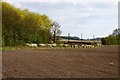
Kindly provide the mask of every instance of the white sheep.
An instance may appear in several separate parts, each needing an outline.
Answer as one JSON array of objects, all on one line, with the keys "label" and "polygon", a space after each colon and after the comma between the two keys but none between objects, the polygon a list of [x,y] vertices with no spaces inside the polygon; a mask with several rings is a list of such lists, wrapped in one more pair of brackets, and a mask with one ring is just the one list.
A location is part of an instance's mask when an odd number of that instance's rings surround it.
[{"label": "white sheep", "polygon": [[48,44],[47,43],[48,47],[52,47],[52,44]]},{"label": "white sheep", "polygon": [[91,48],[92,45],[87,45],[86,44],[87,48]]},{"label": "white sheep", "polygon": [[74,45],[76,49],[77,48],[80,47],[78,45]]},{"label": "white sheep", "polygon": [[26,43],[26,46],[33,47],[37,47],[37,44],[35,43],[30,43],[32,44]]},{"label": "white sheep", "polygon": [[32,47],[37,47],[37,44],[36,43],[32,43],[31,46]]},{"label": "white sheep", "polygon": [[58,45],[55,43],[50,45],[52,45],[52,47],[56,47]]},{"label": "white sheep", "polygon": [[60,44],[60,47],[63,47],[64,45],[65,44]]},{"label": "white sheep", "polygon": [[39,44],[39,46],[43,47],[47,46],[44,44]]},{"label": "white sheep", "polygon": [[68,47],[69,45],[68,44],[64,44],[64,47]]}]

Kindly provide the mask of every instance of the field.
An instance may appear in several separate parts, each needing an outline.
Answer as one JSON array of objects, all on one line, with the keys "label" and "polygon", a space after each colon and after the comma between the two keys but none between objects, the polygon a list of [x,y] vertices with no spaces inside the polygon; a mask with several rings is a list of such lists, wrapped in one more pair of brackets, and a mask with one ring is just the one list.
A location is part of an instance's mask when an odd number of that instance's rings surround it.
[{"label": "field", "polygon": [[96,48],[92,48],[82,49],[84,48],[76,49],[41,49],[23,50],[19,50],[3,51],[2,57],[3,59],[3,77],[11,78],[9,77],[18,78],[117,78],[118,76],[118,46],[104,46],[106,47]]}]

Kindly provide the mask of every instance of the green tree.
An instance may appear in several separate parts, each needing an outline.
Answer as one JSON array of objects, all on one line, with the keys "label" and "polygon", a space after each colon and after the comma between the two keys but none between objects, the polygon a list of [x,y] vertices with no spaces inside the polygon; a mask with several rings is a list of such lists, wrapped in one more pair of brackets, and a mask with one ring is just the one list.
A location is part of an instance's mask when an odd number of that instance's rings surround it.
[{"label": "green tree", "polygon": [[19,9],[20,8],[15,8],[15,7],[5,2],[2,2],[2,26],[3,24],[2,29],[2,37],[4,41],[3,41],[5,46],[8,46],[21,45],[25,43],[50,43],[52,38],[51,39],[52,35],[51,31],[52,25],[52,20],[46,15],[45,14],[43,15],[36,13],[28,11],[27,9],[23,10]]},{"label": "green tree", "polygon": [[2,25],[2,30],[4,37],[4,41],[7,45],[9,42],[9,45],[14,45],[16,43],[17,45],[18,41],[17,43],[18,39],[18,36],[17,31],[19,31],[20,25],[20,18],[19,14],[20,10],[15,8],[12,6],[11,6],[8,4],[4,2],[1,4],[3,4],[2,7],[2,23],[3,27]]},{"label": "green tree", "polygon": [[120,29],[115,29],[112,34],[107,37],[101,39],[103,45],[120,45]]}]

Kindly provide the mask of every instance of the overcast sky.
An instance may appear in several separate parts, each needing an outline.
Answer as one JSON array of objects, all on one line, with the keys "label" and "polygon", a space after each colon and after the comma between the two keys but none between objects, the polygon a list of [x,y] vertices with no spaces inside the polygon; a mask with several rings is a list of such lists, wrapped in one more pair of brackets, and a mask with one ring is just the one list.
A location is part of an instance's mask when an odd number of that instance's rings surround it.
[{"label": "overcast sky", "polygon": [[62,34],[60,35],[67,35],[69,32],[71,35],[72,36],[76,36],[80,37],[81,33],[83,34],[83,38],[92,38],[94,34],[96,38],[97,37],[105,37],[112,33],[112,31],[118,27],[118,0],[4,0],[15,6],[22,9],[26,9],[25,8],[31,11],[36,12],[41,14],[45,14],[49,16],[52,20],[58,22],[61,26]]}]

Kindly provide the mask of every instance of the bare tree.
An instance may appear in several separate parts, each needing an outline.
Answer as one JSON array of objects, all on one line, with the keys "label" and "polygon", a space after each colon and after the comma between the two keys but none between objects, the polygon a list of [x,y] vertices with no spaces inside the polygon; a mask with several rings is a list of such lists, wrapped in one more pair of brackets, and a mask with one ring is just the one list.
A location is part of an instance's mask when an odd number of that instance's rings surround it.
[{"label": "bare tree", "polygon": [[61,33],[60,27],[61,27],[58,23],[54,21],[53,24],[52,30],[53,34],[53,41],[55,44],[58,39],[58,37]]}]

